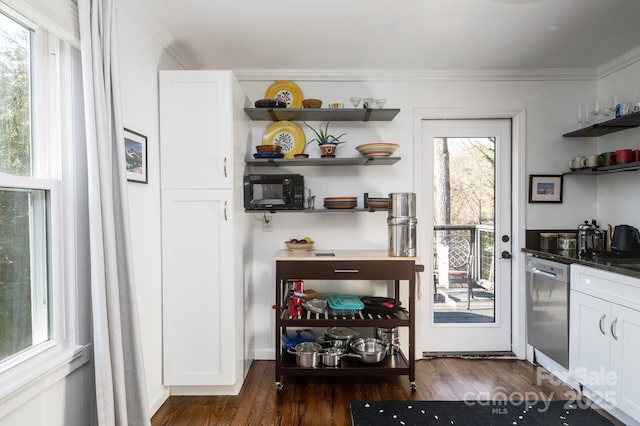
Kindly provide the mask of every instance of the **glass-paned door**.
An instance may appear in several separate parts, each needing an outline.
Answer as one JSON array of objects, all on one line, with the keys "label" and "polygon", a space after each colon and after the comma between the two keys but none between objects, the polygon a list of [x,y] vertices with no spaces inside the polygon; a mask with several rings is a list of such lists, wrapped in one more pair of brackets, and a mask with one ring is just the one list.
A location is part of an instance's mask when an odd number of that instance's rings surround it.
[{"label": "glass-paned door", "polygon": [[426,308],[427,316],[423,339],[425,352],[499,352],[511,350],[510,304],[511,300],[510,261],[508,254],[502,259],[502,251],[509,251],[511,198],[511,120],[426,120],[423,127],[423,141],[432,165],[432,174],[428,178],[433,189],[432,194],[422,194],[432,198],[432,249],[433,259],[430,291]]}]

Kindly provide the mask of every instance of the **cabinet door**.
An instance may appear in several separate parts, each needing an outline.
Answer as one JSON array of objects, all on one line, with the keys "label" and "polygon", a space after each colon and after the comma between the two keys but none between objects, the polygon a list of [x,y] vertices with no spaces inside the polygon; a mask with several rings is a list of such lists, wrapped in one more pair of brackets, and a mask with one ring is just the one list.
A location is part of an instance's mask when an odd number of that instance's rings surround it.
[{"label": "cabinet door", "polygon": [[232,74],[228,71],[160,71],[161,184],[164,189],[230,188],[232,140],[232,105],[231,90]]},{"label": "cabinet door", "polygon": [[613,395],[616,406],[633,418],[640,419],[640,381],[640,312],[617,305],[612,305],[611,346],[611,353],[612,371],[616,373],[612,379],[615,391]]},{"label": "cabinet door", "polygon": [[229,385],[235,383],[235,358],[243,354],[235,354],[234,315],[232,303],[234,293],[232,272],[233,254],[229,246],[232,236],[230,219],[227,210],[232,190],[166,190],[162,193],[163,323],[164,385]]},{"label": "cabinet door", "polygon": [[595,392],[601,397],[608,397],[611,384],[608,378],[610,371],[610,325],[611,321],[610,310],[611,303],[576,291],[571,291],[570,298],[570,371],[579,382]]}]

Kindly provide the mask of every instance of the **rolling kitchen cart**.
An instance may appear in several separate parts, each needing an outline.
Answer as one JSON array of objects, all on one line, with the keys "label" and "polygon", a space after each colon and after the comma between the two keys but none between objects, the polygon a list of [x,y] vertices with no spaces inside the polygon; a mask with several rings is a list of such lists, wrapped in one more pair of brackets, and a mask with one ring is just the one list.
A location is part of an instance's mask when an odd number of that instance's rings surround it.
[{"label": "rolling kitchen cart", "polygon": [[[416,390],[415,375],[415,318],[414,314],[416,290],[416,273],[424,270],[423,266],[415,264],[417,257],[390,257],[386,251],[362,250],[340,250],[323,252],[282,250],[275,253],[276,269],[276,319],[275,336],[276,358],[276,390],[281,391],[283,387],[281,380],[283,376],[333,376],[356,375],[381,376],[386,375],[408,375],[412,392]],[[357,328],[368,327],[402,327],[408,330],[408,354],[406,355],[400,350],[393,354],[388,354],[382,362],[369,364],[353,358],[343,357],[338,367],[321,366],[314,368],[297,366],[295,356],[283,349],[281,342],[281,335],[289,327],[341,327]],[[359,311],[347,316],[333,316],[329,312],[317,313],[303,310],[301,317],[290,317],[287,304],[288,300],[288,281],[305,279],[312,280],[378,280],[395,281],[393,297],[399,298],[402,280],[408,292],[408,311],[402,309],[396,313],[376,315]]]}]

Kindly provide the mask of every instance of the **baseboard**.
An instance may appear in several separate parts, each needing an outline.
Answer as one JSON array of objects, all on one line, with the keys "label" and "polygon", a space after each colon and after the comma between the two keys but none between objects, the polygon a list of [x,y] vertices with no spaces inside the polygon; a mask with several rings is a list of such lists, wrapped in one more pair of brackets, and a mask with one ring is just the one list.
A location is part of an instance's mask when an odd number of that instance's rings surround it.
[{"label": "baseboard", "polygon": [[165,387],[161,393],[159,398],[158,398],[149,405],[149,409],[151,416],[153,416],[170,396],[170,392],[168,388]]},{"label": "baseboard", "polygon": [[256,349],[255,352],[255,360],[275,360],[275,353],[274,349]]}]

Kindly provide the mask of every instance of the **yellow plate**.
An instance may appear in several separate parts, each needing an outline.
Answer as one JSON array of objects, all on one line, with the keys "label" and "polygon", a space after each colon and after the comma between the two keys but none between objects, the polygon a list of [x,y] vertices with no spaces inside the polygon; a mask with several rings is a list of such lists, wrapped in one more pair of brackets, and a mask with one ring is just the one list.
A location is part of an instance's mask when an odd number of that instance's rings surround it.
[{"label": "yellow plate", "polygon": [[288,121],[278,121],[270,125],[266,130],[263,136],[262,145],[278,145],[282,147],[281,153],[284,154],[284,158],[293,158],[295,154],[301,153],[305,146],[305,135],[301,128],[295,123]]},{"label": "yellow plate", "polygon": [[265,94],[265,98],[270,99],[274,99],[279,98],[287,104],[287,108],[300,108],[302,104],[303,96],[302,92],[298,85],[291,81],[285,80],[279,80],[270,85]]}]

